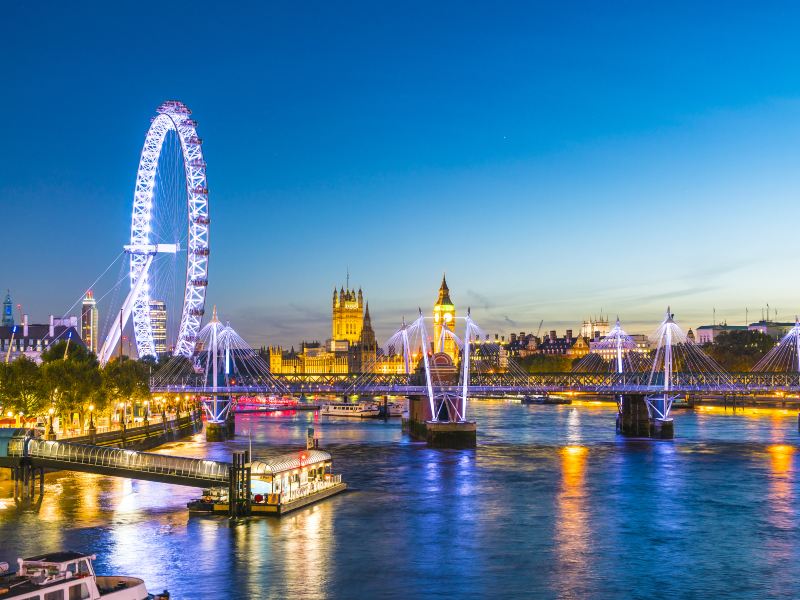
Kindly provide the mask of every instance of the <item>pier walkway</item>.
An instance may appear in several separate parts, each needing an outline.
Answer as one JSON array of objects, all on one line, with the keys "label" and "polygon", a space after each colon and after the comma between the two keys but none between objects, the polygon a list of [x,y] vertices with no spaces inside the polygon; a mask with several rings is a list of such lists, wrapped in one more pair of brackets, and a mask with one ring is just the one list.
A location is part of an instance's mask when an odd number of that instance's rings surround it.
[{"label": "pier walkway", "polygon": [[60,441],[49,441],[27,438],[24,434],[8,440],[6,453],[0,456],[0,466],[12,468],[24,464],[34,468],[77,471],[196,487],[228,486],[231,463],[142,452],[120,448],[104,447]]}]

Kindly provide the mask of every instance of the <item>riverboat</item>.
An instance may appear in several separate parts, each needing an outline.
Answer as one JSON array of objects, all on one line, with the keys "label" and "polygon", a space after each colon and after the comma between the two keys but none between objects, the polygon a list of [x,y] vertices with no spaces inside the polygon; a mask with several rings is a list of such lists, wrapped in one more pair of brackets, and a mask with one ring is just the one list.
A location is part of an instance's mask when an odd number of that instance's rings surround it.
[{"label": "riverboat", "polygon": [[61,551],[18,560],[19,569],[15,572],[9,572],[7,563],[0,564],[0,600],[14,599],[31,600],[167,600],[170,596],[166,591],[161,594],[149,595],[142,579],[124,576],[96,576],[92,562],[97,556],[70,551]]},{"label": "riverboat", "polygon": [[[250,480],[249,515],[281,515],[339,493],[345,491],[348,486],[342,481],[341,474],[332,473],[332,458],[329,453],[315,449],[308,449],[281,455],[269,460],[254,460],[246,465],[250,471]],[[229,489],[219,487],[204,490],[202,497],[187,504],[190,513],[208,513],[225,514],[229,513]]]},{"label": "riverboat", "polygon": [[568,405],[572,403],[572,399],[553,396],[536,396],[524,395],[520,402],[524,405],[540,404],[545,405]]},{"label": "riverboat", "polygon": [[399,403],[388,403],[387,405],[388,417],[402,417],[406,409],[403,404]]},{"label": "riverboat", "polygon": [[328,416],[338,416],[362,418],[367,418],[378,417],[380,414],[379,406],[371,403],[341,403],[337,404],[327,404],[322,406],[321,414]]}]

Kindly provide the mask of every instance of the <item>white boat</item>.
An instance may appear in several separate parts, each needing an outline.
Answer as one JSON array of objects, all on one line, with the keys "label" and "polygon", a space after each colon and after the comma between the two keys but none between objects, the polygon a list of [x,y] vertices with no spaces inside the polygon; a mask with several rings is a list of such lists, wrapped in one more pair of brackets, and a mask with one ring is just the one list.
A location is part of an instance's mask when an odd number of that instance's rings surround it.
[{"label": "white boat", "polygon": [[389,417],[401,417],[406,410],[404,404],[392,402],[387,404],[388,414]]},{"label": "white boat", "polygon": [[166,592],[155,596],[148,594],[143,579],[123,576],[96,576],[92,562],[97,556],[68,551],[61,551],[18,560],[19,569],[15,572],[8,572],[8,563],[0,563],[0,600],[14,599],[27,600],[69,600],[73,599],[86,600],[166,600],[170,595]]},{"label": "white boat", "polygon": [[369,403],[342,403],[338,404],[328,404],[322,406],[321,415],[366,418],[379,416],[380,411],[377,405]]}]

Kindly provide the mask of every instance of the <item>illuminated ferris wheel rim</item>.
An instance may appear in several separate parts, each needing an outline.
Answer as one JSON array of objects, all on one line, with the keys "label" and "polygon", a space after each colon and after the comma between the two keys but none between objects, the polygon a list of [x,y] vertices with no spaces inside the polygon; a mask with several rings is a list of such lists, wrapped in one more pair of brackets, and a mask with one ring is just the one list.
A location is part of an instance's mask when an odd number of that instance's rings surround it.
[{"label": "illuminated ferris wheel rim", "polygon": [[[133,294],[141,275],[145,278],[136,290],[132,313],[138,356],[156,356],[150,312],[149,268],[157,247],[168,244],[154,245],[151,240],[155,180],[163,142],[170,131],[176,132],[180,143],[186,182],[188,233],[185,287],[180,324],[174,350],[175,355],[192,356],[203,316],[208,277],[209,235],[209,218],[206,167],[201,148],[202,141],[196,134],[196,121],[191,119],[191,110],[180,101],[168,101],[159,106],[146,135],[138,166],[133,206],[130,247],[130,285]],[[140,249],[153,249],[149,253]]]}]

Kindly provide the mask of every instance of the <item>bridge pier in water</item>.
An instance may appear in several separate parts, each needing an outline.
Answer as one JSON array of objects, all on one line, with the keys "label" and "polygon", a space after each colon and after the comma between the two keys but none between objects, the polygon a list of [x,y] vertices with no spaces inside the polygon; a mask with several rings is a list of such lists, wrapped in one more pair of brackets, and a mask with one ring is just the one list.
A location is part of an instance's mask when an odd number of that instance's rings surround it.
[{"label": "bridge pier in water", "polygon": [[617,397],[618,410],[616,426],[617,433],[624,436],[633,437],[659,439],[674,439],[674,424],[672,418],[662,419],[652,416],[644,395],[625,394]]},{"label": "bridge pier in water", "polygon": [[12,467],[12,478],[14,481],[14,496],[15,502],[30,502],[41,501],[44,494],[44,469],[40,467],[36,467],[32,466],[29,459],[23,458],[18,466]]},{"label": "bridge pier in water", "polygon": [[213,395],[209,400],[204,403],[208,417],[206,424],[206,440],[210,442],[213,441],[224,441],[235,436],[235,416],[232,406],[232,401],[230,396]]}]

